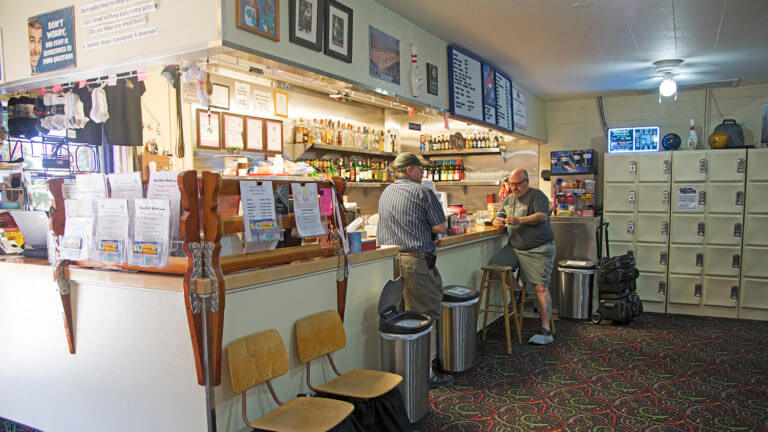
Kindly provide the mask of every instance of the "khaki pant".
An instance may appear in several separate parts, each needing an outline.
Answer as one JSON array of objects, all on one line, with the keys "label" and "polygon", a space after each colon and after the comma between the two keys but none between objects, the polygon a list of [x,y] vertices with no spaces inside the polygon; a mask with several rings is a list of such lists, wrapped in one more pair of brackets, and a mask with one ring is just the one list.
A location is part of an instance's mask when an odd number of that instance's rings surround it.
[{"label": "khaki pant", "polygon": [[429,315],[434,320],[441,320],[442,308],[441,304],[443,295],[442,290],[442,278],[436,267],[429,269],[424,258],[399,254],[396,265],[400,275],[404,280],[404,296],[405,310]]}]

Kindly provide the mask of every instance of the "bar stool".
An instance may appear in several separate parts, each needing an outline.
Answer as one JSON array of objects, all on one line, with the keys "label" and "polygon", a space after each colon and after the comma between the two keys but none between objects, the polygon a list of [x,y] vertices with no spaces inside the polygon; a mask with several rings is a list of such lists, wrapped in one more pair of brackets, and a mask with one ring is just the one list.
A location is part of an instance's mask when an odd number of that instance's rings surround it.
[{"label": "bar stool", "polygon": [[[482,340],[486,339],[488,313],[503,313],[504,319],[507,348],[508,354],[511,354],[510,315],[514,321],[518,343],[522,343],[521,330],[521,321],[522,315],[517,312],[516,302],[510,300],[514,298],[513,285],[513,268],[510,266],[491,264],[482,267],[483,273],[480,288],[480,307],[477,311],[483,315],[482,336]],[[491,303],[490,298],[493,282],[499,282],[501,293],[501,303]]]},{"label": "bar stool", "polygon": [[[527,297],[527,291],[526,286],[522,278],[522,273],[519,267],[515,275],[518,285],[521,289],[520,299],[515,303],[519,304],[519,314],[516,316],[519,321],[519,327],[522,328],[522,323],[524,308],[526,301],[531,300],[532,305],[536,301],[537,297],[535,291],[529,299],[525,297]],[[555,334],[555,329],[554,314],[550,314],[550,330],[553,335]]]}]

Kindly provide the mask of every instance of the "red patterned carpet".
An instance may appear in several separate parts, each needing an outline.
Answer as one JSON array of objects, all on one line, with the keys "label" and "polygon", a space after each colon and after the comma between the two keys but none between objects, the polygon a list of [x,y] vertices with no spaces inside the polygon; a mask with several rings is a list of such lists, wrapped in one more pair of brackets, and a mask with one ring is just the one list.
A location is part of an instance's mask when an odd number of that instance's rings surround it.
[{"label": "red patterned carpet", "polygon": [[[768,322],[673,316],[645,313],[629,326],[595,325],[589,322],[557,321],[557,332],[554,343],[546,347],[515,345],[511,356],[506,353],[501,321],[495,323],[485,342],[478,340],[478,365],[474,368],[456,376],[453,386],[433,390],[431,394],[433,411],[415,426],[418,431],[729,431],[768,431]],[[535,321],[526,317],[523,330],[524,342],[532,334]]]}]

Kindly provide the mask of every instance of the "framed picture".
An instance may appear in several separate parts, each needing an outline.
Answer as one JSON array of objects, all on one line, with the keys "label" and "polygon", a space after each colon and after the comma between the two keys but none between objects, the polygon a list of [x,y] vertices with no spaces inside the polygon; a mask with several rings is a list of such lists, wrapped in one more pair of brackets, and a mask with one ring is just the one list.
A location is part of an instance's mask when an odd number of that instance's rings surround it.
[{"label": "framed picture", "polygon": [[223,113],[223,140],[224,148],[241,149],[244,147],[244,135],[245,129],[243,116],[226,113]]},{"label": "framed picture", "polygon": [[287,118],[288,116],[288,97],[287,93],[280,91],[274,91],[274,115]]},{"label": "framed picture", "polygon": [[369,25],[369,53],[370,75],[377,78],[396,84],[400,84],[400,55],[399,40]]},{"label": "framed picture", "polygon": [[279,41],[279,0],[236,0],[236,24],[237,28],[244,30],[275,41]]},{"label": "framed picture", "polygon": [[197,148],[218,149],[222,148],[221,147],[220,113],[215,111],[208,112],[207,110],[198,109],[196,126],[197,132]]},{"label": "framed picture", "polygon": [[321,51],[323,46],[323,34],[322,27],[323,21],[322,17],[321,0],[290,0],[289,11],[290,15],[289,38],[290,42],[316,51]]},{"label": "framed picture", "polygon": [[253,151],[264,151],[265,132],[264,125],[264,119],[249,116],[245,116],[245,149]]},{"label": "framed picture", "polygon": [[3,39],[2,28],[0,28],[0,83],[4,82],[5,80],[4,66],[3,51]]},{"label": "framed picture", "polygon": [[438,95],[438,70],[437,66],[429,63],[426,64],[427,74],[427,93],[434,95]]},{"label": "framed picture", "polygon": [[325,13],[323,17],[324,23],[324,53],[339,60],[349,63],[352,62],[353,19],[353,11],[348,7],[341,4],[334,0],[326,0]]},{"label": "framed picture", "polygon": [[283,149],[283,136],[282,121],[276,120],[265,120],[265,130],[266,152],[277,153],[282,153]]},{"label": "framed picture", "polygon": [[[213,83],[213,91],[210,100],[210,106],[224,109],[229,111],[229,87],[225,85],[217,84]],[[195,93],[195,100],[197,99],[197,95]]]}]

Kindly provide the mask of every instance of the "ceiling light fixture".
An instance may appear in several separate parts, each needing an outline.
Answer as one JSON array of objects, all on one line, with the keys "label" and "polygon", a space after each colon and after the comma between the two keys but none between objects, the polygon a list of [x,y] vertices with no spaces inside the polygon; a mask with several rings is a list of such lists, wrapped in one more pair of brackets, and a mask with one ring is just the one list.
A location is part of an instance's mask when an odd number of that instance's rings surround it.
[{"label": "ceiling light fixture", "polygon": [[677,88],[677,84],[674,77],[671,73],[666,73],[663,77],[659,87],[659,91],[661,96],[666,97],[670,97],[674,95],[676,99]]},{"label": "ceiling light fixture", "polygon": [[677,84],[675,77],[679,72],[679,68],[683,61],[682,59],[667,59],[654,62],[653,64],[657,73],[661,74],[662,80],[659,86],[659,103],[662,103],[663,97],[674,97],[675,102],[677,99]]}]

